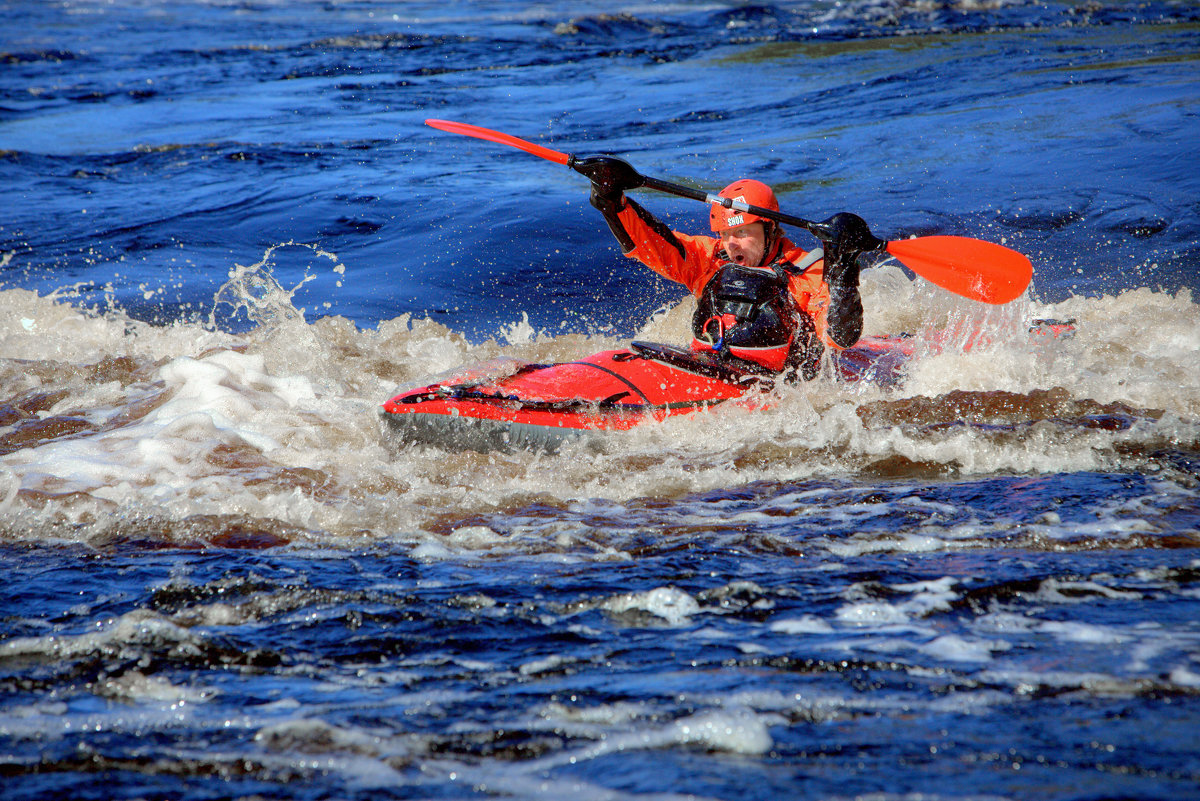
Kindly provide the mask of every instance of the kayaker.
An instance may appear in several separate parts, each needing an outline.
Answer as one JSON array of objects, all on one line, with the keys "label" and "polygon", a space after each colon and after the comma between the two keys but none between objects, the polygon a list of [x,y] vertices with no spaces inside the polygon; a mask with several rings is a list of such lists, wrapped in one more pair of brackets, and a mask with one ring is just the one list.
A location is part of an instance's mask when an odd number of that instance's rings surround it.
[{"label": "kayaker", "polygon": [[[624,193],[637,186],[636,171],[621,159],[601,156],[591,158],[592,205],[601,211],[624,252],[667,278],[683,284],[698,299],[693,321],[693,350],[717,351],[725,358],[747,361],[768,369],[810,379],[817,373],[824,345],[840,350],[854,345],[861,335],[863,310],[859,288],[858,250],[854,246],[861,219],[847,213],[830,219],[832,235],[822,248],[808,253],[785,237],[778,223],[750,213],[711,205],[710,226],[716,237],[684,234],[670,229]],[[742,178],[723,189],[719,195],[775,211],[780,208],[772,188],[761,182]]]}]

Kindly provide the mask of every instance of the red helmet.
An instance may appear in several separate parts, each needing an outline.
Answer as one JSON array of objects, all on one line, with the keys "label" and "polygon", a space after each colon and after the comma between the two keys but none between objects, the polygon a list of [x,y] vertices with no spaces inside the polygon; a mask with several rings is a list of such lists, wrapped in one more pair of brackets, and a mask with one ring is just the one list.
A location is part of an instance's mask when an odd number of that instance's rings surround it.
[{"label": "red helmet", "polygon": [[[720,191],[719,196],[750,205],[779,211],[779,205],[774,193],[770,187],[763,183],[752,179],[740,179]],[[765,218],[747,212],[712,204],[710,210],[710,223],[712,231],[716,233],[753,222],[767,222]]]}]

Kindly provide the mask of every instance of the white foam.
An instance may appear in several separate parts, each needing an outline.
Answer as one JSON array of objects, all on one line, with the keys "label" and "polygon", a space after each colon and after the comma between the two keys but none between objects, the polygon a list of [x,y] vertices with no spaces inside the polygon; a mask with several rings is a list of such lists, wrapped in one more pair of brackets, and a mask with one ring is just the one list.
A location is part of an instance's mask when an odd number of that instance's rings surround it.
[{"label": "white foam", "polygon": [[601,729],[595,727],[610,727],[628,724],[643,718],[650,718],[655,710],[646,704],[623,702],[585,706],[570,705],[553,702],[543,708],[539,714],[549,723],[551,728],[581,725],[587,728],[577,730],[571,729],[573,736],[597,736]]},{"label": "white foam", "polygon": [[384,745],[379,737],[360,729],[350,729],[334,726],[320,719],[298,718],[278,722],[262,727],[254,736],[254,741],[271,750],[327,753],[332,752],[347,752],[373,756],[382,753]]},{"label": "white foam", "polygon": [[855,602],[843,606],[838,609],[836,615],[838,621],[844,624],[863,627],[871,627],[890,626],[907,624],[910,619],[908,614],[901,606],[880,602]]},{"label": "white foam", "polygon": [[661,619],[670,626],[682,626],[688,624],[692,616],[700,611],[699,604],[691,595],[675,587],[660,587],[644,592],[623,594],[607,600],[602,604],[602,608],[610,612],[619,614],[637,610],[647,612]]},{"label": "white foam", "polygon": [[216,692],[209,688],[198,688],[173,684],[166,679],[158,676],[146,676],[135,670],[126,672],[114,678],[107,678],[97,684],[95,692],[99,695],[134,702],[164,702],[175,706],[200,703],[210,700]]},{"label": "white foam", "polygon": [[768,627],[771,632],[794,635],[809,634],[824,634],[831,633],[834,629],[829,623],[822,619],[811,615],[805,615],[799,618],[779,620],[772,621]]},{"label": "white foam", "polygon": [[205,605],[191,607],[186,610],[186,622],[192,625],[206,626],[207,627],[241,625],[254,617],[247,609],[226,603],[218,602]]},{"label": "white foam", "polygon": [[424,561],[438,561],[452,559],[459,557],[460,553],[449,548],[437,540],[431,539],[413,546],[410,553],[413,558]]},{"label": "white foam", "polygon": [[574,658],[557,655],[553,655],[521,664],[516,670],[521,676],[531,676],[556,671],[575,662]]},{"label": "white foam", "polygon": [[985,631],[1000,634],[1023,634],[1040,625],[1039,621],[1026,615],[999,611],[982,615],[975,618],[973,626],[978,631]]},{"label": "white foam", "polygon": [[1094,581],[1077,581],[1057,579],[1046,579],[1040,585],[1035,597],[1042,602],[1062,604],[1090,603],[1098,598],[1113,600],[1141,600],[1142,594],[1135,591],[1117,590]]},{"label": "white foam", "polygon": [[990,641],[970,640],[957,635],[947,634],[938,637],[918,647],[921,653],[943,660],[957,662],[986,662],[992,660],[992,652],[1010,650],[1011,644],[1001,641]]},{"label": "white foam", "polygon": [[947,541],[943,538],[911,532],[901,534],[883,535],[857,535],[847,540],[827,541],[821,545],[833,555],[843,558],[850,558],[878,552],[896,552],[919,553],[942,551],[948,547]]},{"label": "white foam", "polygon": [[[647,725],[644,720],[628,718],[630,712],[641,713],[640,709],[622,708],[618,717],[597,719],[606,724],[603,728],[591,729],[592,735],[600,737],[598,742],[581,748],[568,750],[539,761],[540,766],[546,767],[596,759],[612,753],[664,748],[680,745],[695,746],[718,752],[752,755],[767,753],[774,743],[764,718],[752,710],[744,707],[705,710],[673,721],[664,725]],[[626,730],[616,730],[608,724],[626,722],[638,724]],[[554,707],[555,714],[564,710],[560,707]]]},{"label": "white foam", "polygon": [[43,657],[53,659],[69,659],[94,654],[109,648],[138,643],[172,643],[183,646],[194,640],[194,634],[150,610],[134,610],[119,617],[98,623],[93,631],[72,635],[54,634],[32,637],[14,638],[0,643],[0,658],[31,657]]},{"label": "white foam", "polygon": [[447,541],[454,546],[470,549],[485,549],[500,542],[504,539],[493,530],[485,526],[467,526],[454,529],[447,537]]},{"label": "white foam", "polygon": [[[604,337],[525,335],[473,345],[438,323],[402,316],[366,331],[339,317],[305,321],[295,314],[244,335],[223,334],[189,322],[155,328],[114,313],[85,315],[63,302],[16,290],[0,290],[0,383],[11,398],[49,386],[69,389],[51,413],[83,416],[99,429],[37,443],[0,456],[0,508],[11,536],[104,538],[108,520],[230,514],[281,521],[297,528],[290,536],[322,542],[374,538],[410,544],[423,559],[536,549],[551,557],[626,559],[638,532],[609,520],[599,537],[588,516],[620,517],[604,507],[642,497],[675,498],[767,481],[777,484],[829,476],[892,457],[950,467],[960,476],[1106,469],[1140,444],[1200,440],[1199,359],[1191,350],[1196,312],[1190,297],[1136,293],[1043,307],[1029,302],[981,318],[969,305],[918,292],[902,304],[884,302],[893,290],[914,291],[884,270],[863,277],[874,332],[910,329],[933,377],[917,373],[898,389],[835,383],[826,378],[772,392],[769,407],[752,411],[732,405],[615,435],[599,446],[569,446],[561,455],[449,453],[414,447],[397,449],[384,438],[376,410],[395,389],[435,373],[483,364],[566,361],[624,343]],[[909,426],[866,428],[858,412],[863,403],[929,394],[944,387],[1013,390],[1068,385],[1073,396],[1167,409],[1166,415],[1122,432],[1067,428],[1044,421],[1013,437],[972,429],[925,430]],[[688,537],[703,529],[714,544],[738,544],[738,527],[778,530],[781,511],[794,518],[843,514],[849,524],[906,509],[953,512],[897,491],[886,502],[832,510],[817,489],[756,504],[689,503],[692,520],[678,523]],[[878,551],[922,553],[966,546],[993,531],[993,524],[971,522],[814,542],[829,553],[848,558]],[[1087,526],[1041,522],[1045,537],[1126,537],[1153,532],[1152,510],[1115,509]],[[1075,338],[1032,347],[1023,327],[1030,315],[1090,317]],[[570,515],[531,515],[502,530],[483,520],[445,534],[446,514],[467,520],[499,510],[517,514],[532,502],[573,509]],[[686,337],[687,303],[666,310],[647,325],[657,340]],[[1131,314],[1156,321],[1145,342],[1125,342],[1105,326]],[[131,373],[98,383],[80,379],[100,359],[129,359]],[[953,352],[981,322],[995,334],[977,350]],[[1110,351],[1118,342],[1137,349],[1137,359],[1113,367]],[[34,320],[34,337],[21,320]]]},{"label": "white foam", "polygon": [[1033,671],[986,668],[977,674],[978,681],[1011,686],[1016,694],[1022,696],[1034,694],[1042,688],[1049,688],[1061,690],[1080,690],[1090,694],[1117,697],[1132,697],[1144,693],[1149,685],[1148,680],[1141,678],[1128,678],[1087,671]]},{"label": "white foam", "polygon": [[771,749],[773,741],[762,719],[749,709],[724,709],[700,713],[674,722],[673,727],[679,743],[701,745],[715,751],[752,755],[764,754]]},{"label": "white foam", "polygon": [[1037,631],[1048,633],[1065,642],[1116,645],[1128,642],[1128,637],[1109,627],[1100,626],[1074,621],[1048,621],[1042,623],[1037,627]]},{"label": "white foam", "polygon": [[1172,669],[1169,674],[1169,680],[1173,683],[1180,686],[1191,688],[1200,688],[1200,673],[1196,672],[1189,666],[1180,666]]},{"label": "white foam", "polygon": [[853,600],[836,610],[836,618],[840,623],[861,627],[879,627],[906,626],[935,612],[948,611],[957,594],[952,589],[958,582],[952,576],[935,580],[895,585],[892,589],[912,594],[909,599],[899,602],[889,602],[878,600],[860,600],[854,597],[863,593],[860,587],[850,587],[846,594]]}]

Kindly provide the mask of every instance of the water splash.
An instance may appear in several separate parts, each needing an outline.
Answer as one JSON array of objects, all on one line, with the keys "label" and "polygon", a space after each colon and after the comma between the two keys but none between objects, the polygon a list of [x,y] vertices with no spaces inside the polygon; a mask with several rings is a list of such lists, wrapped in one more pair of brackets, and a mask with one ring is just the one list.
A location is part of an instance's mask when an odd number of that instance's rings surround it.
[{"label": "water splash", "polygon": [[[274,255],[279,249],[291,247],[306,248],[315,255],[333,263],[333,272],[342,277],[345,273],[345,267],[335,254],[328,252],[313,244],[290,241],[272,246],[265,251],[261,260],[249,266],[235,264],[226,283],[219,288],[214,297],[214,305],[209,317],[209,325],[214,329],[218,328],[217,313],[223,304],[232,307],[231,317],[243,310],[247,319],[257,327],[272,328],[282,323],[292,321],[305,322],[304,309],[296,307],[293,301],[300,288],[317,277],[306,265],[302,279],[289,290],[277,280],[272,269]],[[342,284],[340,277],[336,285],[341,288]]]},{"label": "water splash", "polygon": [[537,340],[538,333],[530,323],[526,312],[521,312],[521,320],[502,327],[501,336],[511,345],[531,344]]}]

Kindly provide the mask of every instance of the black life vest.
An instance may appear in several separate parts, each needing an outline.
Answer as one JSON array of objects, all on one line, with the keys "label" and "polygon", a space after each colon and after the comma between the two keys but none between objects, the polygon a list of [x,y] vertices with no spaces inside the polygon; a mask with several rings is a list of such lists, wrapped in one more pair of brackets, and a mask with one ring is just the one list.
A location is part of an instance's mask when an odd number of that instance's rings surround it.
[{"label": "black life vest", "polygon": [[806,380],[815,375],[822,349],[812,321],[798,306],[789,289],[788,273],[800,274],[821,256],[820,250],[813,251],[798,266],[780,256],[764,267],[750,267],[731,263],[723,250],[716,255],[723,263],[701,292],[693,319],[693,349],[717,351],[724,356],[748,361],[777,372],[791,367],[799,368]]}]

